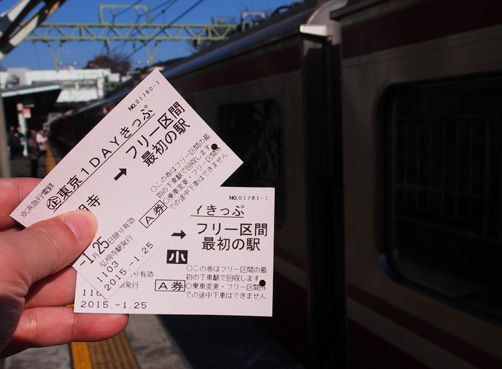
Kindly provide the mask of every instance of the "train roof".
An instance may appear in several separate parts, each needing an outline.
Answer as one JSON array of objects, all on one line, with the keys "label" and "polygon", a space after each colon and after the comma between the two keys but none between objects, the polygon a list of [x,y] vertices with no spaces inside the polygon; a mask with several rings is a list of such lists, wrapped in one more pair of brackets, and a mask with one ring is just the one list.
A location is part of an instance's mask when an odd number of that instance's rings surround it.
[{"label": "train roof", "polygon": [[335,10],[332,11],[331,16],[332,19],[339,19],[345,16],[365,9],[377,4],[382,3],[387,0],[349,0],[347,4],[344,8]]},{"label": "train roof", "polygon": [[315,1],[311,0],[300,4],[292,6],[287,12],[272,16],[266,19],[258,25],[246,31],[236,34],[224,41],[217,43],[186,59],[174,65],[163,70],[163,74],[168,80],[203,67],[216,63],[230,57],[241,54],[248,51],[287,36],[299,33],[301,25],[306,23],[322,1]]}]

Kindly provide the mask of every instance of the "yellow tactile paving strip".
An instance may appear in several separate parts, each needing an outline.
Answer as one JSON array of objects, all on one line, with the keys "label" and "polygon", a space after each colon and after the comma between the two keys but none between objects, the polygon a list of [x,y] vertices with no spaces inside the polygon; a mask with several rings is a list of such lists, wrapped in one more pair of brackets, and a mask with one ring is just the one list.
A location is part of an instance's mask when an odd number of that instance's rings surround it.
[{"label": "yellow tactile paving strip", "polygon": [[56,161],[49,145],[48,146],[46,152],[45,162],[47,174],[48,173],[56,166]]},{"label": "yellow tactile paving strip", "polygon": [[73,367],[75,369],[88,369],[92,368],[91,360],[89,351],[86,342],[71,342],[71,351]]},{"label": "yellow tactile paving strip", "polygon": [[107,340],[96,342],[75,342],[71,343],[72,360],[73,364],[73,369],[138,369],[140,368],[131,349],[124,331],[118,335]]}]

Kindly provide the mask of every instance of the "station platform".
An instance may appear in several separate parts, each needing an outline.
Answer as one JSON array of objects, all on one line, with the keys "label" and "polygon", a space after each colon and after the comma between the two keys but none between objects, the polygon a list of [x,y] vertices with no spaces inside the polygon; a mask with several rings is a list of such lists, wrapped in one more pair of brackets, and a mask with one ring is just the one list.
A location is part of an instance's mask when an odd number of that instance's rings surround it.
[{"label": "station platform", "polygon": [[[264,328],[267,318],[215,316],[151,315],[130,315],[129,323],[125,331],[110,339],[97,342],[74,342],[70,344],[45,348],[35,348],[29,349],[0,361],[0,369],[26,369],[30,368],[57,369],[235,369],[304,369],[303,365],[275,338]],[[30,164],[27,158],[11,160],[11,169],[12,177],[25,177],[30,175]],[[39,177],[43,177],[55,166],[57,161],[49,149],[47,156],[42,159],[39,166]]]}]

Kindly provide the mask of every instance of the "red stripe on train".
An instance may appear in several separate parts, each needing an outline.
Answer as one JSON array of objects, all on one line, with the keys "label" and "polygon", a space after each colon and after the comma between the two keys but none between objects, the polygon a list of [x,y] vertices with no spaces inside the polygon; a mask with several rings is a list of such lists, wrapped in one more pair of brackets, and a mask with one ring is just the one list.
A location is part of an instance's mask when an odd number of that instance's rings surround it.
[{"label": "red stripe on train", "polygon": [[187,77],[175,78],[173,82],[174,87],[184,93],[189,93],[197,91],[201,91],[263,78],[299,70],[301,66],[300,51],[299,43],[287,48],[271,52],[252,58],[243,61],[239,61],[220,67],[214,67],[210,70],[197,73],[193,76]]},{"label": "red stripe on train", "polygon": [[343,58],[346,59],[375,52],[461,33],[496,25],[502,23],[502,0],[485,0],[481,1],[463,0],[430,0],[356,24],[342,27],[342,38]]},{"label": "red stripe on train", "polygon": [[347,296],[356,301],[366,306],[372,310],[388,319],[393,321],[399,325],[412,331],[416,334],[477,367],[485,369],[498,369],[502,368],[502,360],[473,346],[414,316],[358,288],[351,284],[347,284]]},{"label": "red stripe on train", "polygon": [[305,259],[298,256],[294,254],[279,247],[275,247],[274,250],[275,255],[295,266],[303,271],[307,271],[307,263]]},{"label": "red stripe on train", "polygon": [[429,368],[415,359],[352,320],[347,319],[348,361],[348,369],[364,369],[378,367],[383,367],[386,369],[427,369]]}]

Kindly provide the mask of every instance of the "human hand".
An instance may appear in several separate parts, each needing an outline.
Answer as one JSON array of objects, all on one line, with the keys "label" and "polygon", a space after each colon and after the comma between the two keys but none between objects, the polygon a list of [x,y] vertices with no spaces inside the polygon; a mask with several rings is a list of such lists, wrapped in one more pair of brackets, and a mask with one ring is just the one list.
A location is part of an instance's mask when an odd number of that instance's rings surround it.
[{"label": "human hand", "polygon": [[16,179],[0,179],[0,356],[8,356],[30,347],[54,345],[77,341],[94,341],[108,338],[117,334],[125,328],[128,320],[128,315],[94,314],[82,314],[74,313],[72,308],[63,306],[74,301],[76,271],[68,265],[89,245],[94,236],[97,228],[97,221],[92,213],[85,211],[74,211],[33,225],[22,230],[9,215],[27,194],[38,184],[39,180],[28,178]]}]

